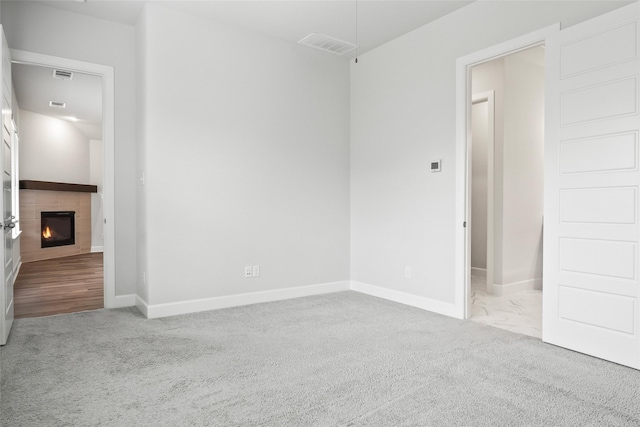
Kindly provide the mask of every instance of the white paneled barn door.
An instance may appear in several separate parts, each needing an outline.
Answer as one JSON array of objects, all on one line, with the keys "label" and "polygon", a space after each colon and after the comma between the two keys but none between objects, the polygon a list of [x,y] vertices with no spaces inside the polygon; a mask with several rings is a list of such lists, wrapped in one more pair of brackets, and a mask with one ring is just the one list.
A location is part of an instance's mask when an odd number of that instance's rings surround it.
[{"label": "white paneled barn door", "polygon": [[0,321],[0,345],[6,344],[14,319],[13,288],[12,233],[11,226],[13,222],[11,205],[12,201],[11,172],[11,152],[13,132],[11,102],[11,60],[9,51],[2,27],[0,25],[0,31],[2,38],[1,42],[0,55],[2,59],[2,64],[0,72],[0,99],[2,107],[2,146],[0,150],[0,162],[3,166],[2,171],[2,184],[3,194],[0,203],[0,211],[3,215],[0,221],[0,228],[3,234],[4,240],[0,247],[0,259],[4,261],[0,267],[0,277],[2,277],[2,291],[0,295],[0,307],[2,307],[2,317]]},{"label": "white paneled barn door", "polygon": [[546,40],[546,91],[545,200],[543,324],[543,341],[636,368],[640,368],[639,261],[640,256],[639,243],[639,129],[640,125],[639,104],[639,4],[635,3],[559,32]]}]

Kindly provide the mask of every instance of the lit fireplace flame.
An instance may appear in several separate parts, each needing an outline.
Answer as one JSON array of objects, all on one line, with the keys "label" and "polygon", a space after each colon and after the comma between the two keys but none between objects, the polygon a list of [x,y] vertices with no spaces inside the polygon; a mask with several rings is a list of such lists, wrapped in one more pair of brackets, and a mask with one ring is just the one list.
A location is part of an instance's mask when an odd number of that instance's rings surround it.
[{"label": "lit fireplace flame", "polygon": [[47,225],[42,234],[43,238],[48,239],[52,237],[51,231],[49,227]]}]

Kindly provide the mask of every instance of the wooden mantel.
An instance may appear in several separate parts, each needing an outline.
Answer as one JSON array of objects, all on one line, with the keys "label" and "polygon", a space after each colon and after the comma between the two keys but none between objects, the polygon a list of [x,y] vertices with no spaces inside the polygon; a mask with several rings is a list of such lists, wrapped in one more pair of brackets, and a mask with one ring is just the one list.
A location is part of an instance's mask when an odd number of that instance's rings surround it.
[{"label": "wooden mantel", "polygon": [[24,190],[36,190],[59,191],[80,192],[97,193],[97,185],[92,185],[65,183],[43,181],[25,180],[19,180],[19,189]]}]

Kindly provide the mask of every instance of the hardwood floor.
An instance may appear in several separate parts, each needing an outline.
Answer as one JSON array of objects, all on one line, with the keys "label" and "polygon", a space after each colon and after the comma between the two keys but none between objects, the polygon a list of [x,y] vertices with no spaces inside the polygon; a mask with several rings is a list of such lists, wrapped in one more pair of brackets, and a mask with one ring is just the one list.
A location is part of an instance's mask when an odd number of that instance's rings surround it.
[{"label": "hardwood floor", "polygon": [[55,259],[23,263],[14,286],[15,318],[35,317],[97,309],[103,308],[103,253],[91,253]]}]

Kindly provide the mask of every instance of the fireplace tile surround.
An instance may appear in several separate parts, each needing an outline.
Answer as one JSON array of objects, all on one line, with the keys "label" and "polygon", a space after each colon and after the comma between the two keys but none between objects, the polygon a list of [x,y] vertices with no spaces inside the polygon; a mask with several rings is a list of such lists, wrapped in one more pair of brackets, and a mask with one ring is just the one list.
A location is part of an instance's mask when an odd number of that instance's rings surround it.
[{"label": "fireplace tile surround", "polygon": [[[91,252],[91,193],[85,192],[20,189],[20,198],[21,248],[22,263],[82,254]],[[41,211],[75,211],[75,229],[76,237],[74,245],[61,246],[46,248],[41,248]]]}]

